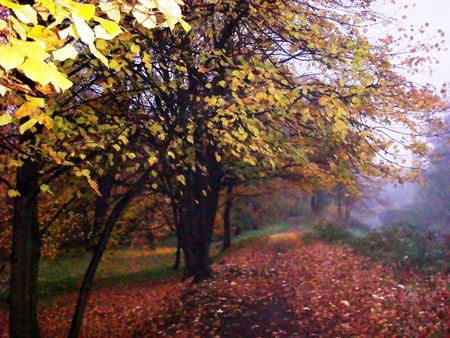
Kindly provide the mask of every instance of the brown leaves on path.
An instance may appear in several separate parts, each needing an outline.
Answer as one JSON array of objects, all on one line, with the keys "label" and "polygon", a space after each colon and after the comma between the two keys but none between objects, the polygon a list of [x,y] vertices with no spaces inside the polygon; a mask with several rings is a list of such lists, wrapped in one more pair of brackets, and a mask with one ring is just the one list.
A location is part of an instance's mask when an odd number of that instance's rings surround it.
[{"label": "brown leaves on path", "polygon": [[450,276],[436,276],[426,282],[411,274],[406,281],[395,279],[392,271],[367,259],[355,255],[349,249],[317,243],[305,246],[292,232],[269,239],[268,245],[241,249],[214,267],[216,278],[198,285],[184,284],[181,297],[169,299],[165,310],[156,317],[143,324],[136,337],[345,337],[445,337],[450,335]]},{"label": "brown leaves on path", "polygon": [[[396,279],[392,271],[365,258],[355,255],[350,249],[318,243],[307,245],[303,244],[298,234],[292,232],[270,237],[268,241],[260,241],[242,249],[232,251],[224,260],[214,265],[215,278],[196,285],[176,281],[157,284],[147,282],[137,285],[105,287],[93,293],[84,323],[82,337],[430,337],[450,337],[450,276],[438,275],[424,279],[412,274]],[[41,320],[43,329],[43,337],[63,337],[67,335],[76,295],[57,298],[55,302],[42,310]],[[5,322],[5,311],[0,310],[0,328]],[[2,328],[5,337],[7,330]]]}]

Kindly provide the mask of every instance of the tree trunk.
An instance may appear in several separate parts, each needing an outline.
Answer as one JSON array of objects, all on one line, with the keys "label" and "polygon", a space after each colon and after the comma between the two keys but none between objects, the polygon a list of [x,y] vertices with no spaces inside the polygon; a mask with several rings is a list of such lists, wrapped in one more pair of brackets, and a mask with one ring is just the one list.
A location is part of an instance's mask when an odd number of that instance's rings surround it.
[{"label": "tree trunk", "polygon": [[173,266],[171,267],[175,270],[178,270],[181,262],[181,245],[180,240],[177,236],[177,248],[175,258],[175,262]]},{"label": "tree trunk", "polygon": [[[39,337],[40,334],[37,311],[37,302],[38,278],[40,254],[38,210],[38,199],[39,185],[38,181],[39,171],[39,163],[28,156],[23,162],[22,166],[18,168],[16,176],[16,189],[21,195],[14,198],[13,231],[11,262],[10,316],[9,331],[11,338],[18,338]],[[26,138],[32,137],[28,131],[23,137]],[[24,139],[18,142],[24,142],[27,140]]]},{"label": "tree trunk", "polygon": [[106,216],[108,212],[110,206],[109,201],[113,187],[113,181],[111,173],[106,173],[104,176],[100,177],[99,181],[97,182],[99,186],[99,191],[101,195],[96,196],[94,217],[93,224],[93,232],[94,238],[98,240],[98,236],[99,237],[102,231],[102,227],[106,221]]},{"label": "tree trunk", "polygon": [[180,203],[180,212],[179,212],[181,231],[181,242],[184,253],[185,263],[184,278],[194,277],[193,282],[195,283],[212,277],[212,271],[210,267],[209,251],[213,233],[215,220],[219,202],[221,172],[219,165],[216,161],[213,149],[208,149],[205,153],[201,154],[203,162],[199,162],[207,169],[206,173],[199,167],[194,170],[186,170],[184,174],[186,181],[186,185]]},{"label": "tree trunk", "polygon": [[232,197],[233,189],[233,183],[229,182],[227,186],[227,198],[225,206],[224,214],[223,215],[224,227],[224,231],[223,246],[222,251],[224,251],[231,247],[231,212],[233,201],[233,195]]},{"label": "tree trunk", "polygon": [[72,320],[71,326],[68,337],[70,338],[74,338],[78,337],[81,329],[83,316],[88,299],[95,274],[104,252],[111,233],[121,214],[133,198],[142,187],[144,184],[148,176],[148,171],[143,174],[135,184],[134,188],[130,189],[127,193],[125,193],[113,209],[110,214],[103,229],[101,237],[96,247],[86,272],[80,289],[76,307]]}]

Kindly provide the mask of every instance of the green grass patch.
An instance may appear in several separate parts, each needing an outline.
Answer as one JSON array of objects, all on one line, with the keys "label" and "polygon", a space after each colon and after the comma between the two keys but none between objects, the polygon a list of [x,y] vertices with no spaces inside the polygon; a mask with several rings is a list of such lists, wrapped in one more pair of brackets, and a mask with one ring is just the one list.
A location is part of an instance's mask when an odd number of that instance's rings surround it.
[{"label": "green grass patch", "polygon": [[[175,257],[175,248],[161,248],[154,250],[145,250],[138,248],[127,248],[106,252],[97,270],[94,283],[94,287],[110,286],[139,283],[143,280],[157,282],[163,280],[167,280],[180,274],[168,268],[173,265]],[[64,293],[77,291],[80,285],[91,258],[91,253],[84,253],[77,256],[66,257],[55,261],[50,261],[42,260],[39,279],[40,287],[40,299],[46,299]]]}]

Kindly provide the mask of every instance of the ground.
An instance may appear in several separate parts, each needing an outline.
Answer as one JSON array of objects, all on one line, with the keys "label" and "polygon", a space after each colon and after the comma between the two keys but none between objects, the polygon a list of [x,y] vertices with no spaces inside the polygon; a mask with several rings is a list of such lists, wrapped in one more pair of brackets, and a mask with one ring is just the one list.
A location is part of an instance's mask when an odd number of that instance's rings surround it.
[{"label": "ground", "polygon": [[[113,285],[100,288],[93,293],[83,326],[82,337],[361,337],[450,337],[450,277],[438,275],[425,278],[411,274],[397,276],[388,268],[370,260],[356,255],[349,248],[328,245],[319,242],[307,245],[302,242],[300,233],[293,231],[283,234],[268,236],[231,250],[213,265],[214,279],[193,285],[189,281],[182,283],[177,279],[155,281],[143,279],[140,283]],[[41,317],[43,337],[66,337],[76,294],[63,294],[43,304]],[[6,338],[7,314],[4,308],[0,314],[0,325]]]}]

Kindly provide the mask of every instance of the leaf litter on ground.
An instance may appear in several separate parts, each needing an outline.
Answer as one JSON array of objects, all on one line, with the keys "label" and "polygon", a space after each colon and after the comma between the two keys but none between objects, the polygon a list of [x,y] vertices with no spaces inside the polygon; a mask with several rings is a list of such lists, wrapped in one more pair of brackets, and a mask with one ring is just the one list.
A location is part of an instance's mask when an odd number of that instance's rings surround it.
[{"label": "leaf litter on ground", "polygon": [[[82,337],[338,337],[450,337],[450,276],[436,275],[427,278],[411,273],[396,277],[392,270],[367,258],[354,254],[351,249],[340,246],[333,246],[319,242],[305,245],[299,233],[289,232],[284,234],[269,236],[268,240],[235,250],[213,265],[214,278],[197,284],[175,280],[158,283],[144,281],[138,284],[102,287],[92,294],[83,324]],[[56,297],[54,302],[41,310],[42,337],[63,337],[67,335],[76,298],[75,294]],[[6,338],[7,314],[5,310],[0,311],[0,327],[5,327],[2,333]]]}]

